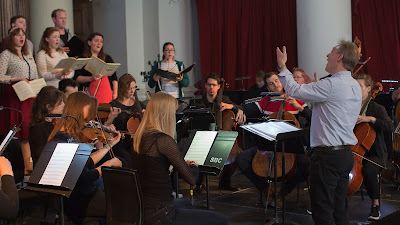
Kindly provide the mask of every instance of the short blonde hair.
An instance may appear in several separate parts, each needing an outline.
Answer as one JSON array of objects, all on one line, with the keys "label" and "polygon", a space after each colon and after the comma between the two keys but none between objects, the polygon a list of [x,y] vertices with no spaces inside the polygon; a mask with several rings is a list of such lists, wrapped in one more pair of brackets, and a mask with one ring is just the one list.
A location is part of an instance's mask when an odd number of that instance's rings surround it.
[{"label": "short blonde hair", "polygon": [[141,141],[144,135],[150,131],[159,131],[164,133],[174,138],[175,134],[176,126],[176,119],[175,115],[177,108],[178,104],[176,99],[170,95],[162,92],[156,92],[150,99],[146,107],[146,111],[140,124],[135,134],[133,147],[135,152],[139,153],[140,149],[139,149]]}]

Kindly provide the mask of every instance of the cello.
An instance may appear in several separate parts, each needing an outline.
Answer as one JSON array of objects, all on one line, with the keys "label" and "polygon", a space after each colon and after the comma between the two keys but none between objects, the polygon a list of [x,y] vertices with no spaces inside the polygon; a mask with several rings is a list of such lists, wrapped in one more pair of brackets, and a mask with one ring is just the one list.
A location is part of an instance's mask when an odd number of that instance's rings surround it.
[{"label": "cello", "polygon": [[[221,80],[221,86],[217,96],[217,106],[212,107],[215,111],[216,115],[215,121],[216,119],[216,124],[219,130],[228,131],[232,131],[236,126],[237,125],[235,121],[235,113],[231,110],[225,110],[221,112],[220,110],[220,106],[222,102],[223,91],[226,84],[224,79],[222,77]],[[235,142],[228,157],[226,161],[226,165],[234,163],[236,160],[237,155],[239,155],[242,151],[241,147],[240,149],[237,139]]]},{"label": "cello", "polygon": [[[274,178],[274,169],[275,168],[271,167],[272,163],[272,158],[270,162],[270,152],[268,151],[257,150],[255,157],[253,158],[252,167],[253,171],[259,176],[263,177]],[[294,121],[296,127],[301,127],[298,121],[294,115],[286,111],[284,111],[286,103],[287,98],[289,97],[285,94],[282,102],[278,112],[272,113],[269,117],[270,119],[283,120],[287,120]],[[285,175],[293,175],[295,171],[296,166],[295,165],[295,153],[285,153],[285,165],[289,165],[285,167]],[[277,174],[280,175],[282,174],[282,152],[277,152]]]},{"label": "cello", "polygon": [[[365,159],[372,163],[381,167],[382,166],[371,160],[363,156],[370,149],[374,142],[376,137],[376,133],[374,129],[367,122],[363,122],[356,125],[353,131],[358,141],[357,145],[352,145],[351,148],[353,153],[354,159],[354,164],[352,169],[349,174],[349,182],[347,194],[349,196],[355,193],[360,187],[363,181],[362,169],[363,167],[362,160]],[[372,100],[376,97],[378,93],[382,91],[382,83],[376,83],[377,89],[372,92],[368,97],[366,101],[362,107],[359,115],[364,115],[366,111],[371,100]]]}]

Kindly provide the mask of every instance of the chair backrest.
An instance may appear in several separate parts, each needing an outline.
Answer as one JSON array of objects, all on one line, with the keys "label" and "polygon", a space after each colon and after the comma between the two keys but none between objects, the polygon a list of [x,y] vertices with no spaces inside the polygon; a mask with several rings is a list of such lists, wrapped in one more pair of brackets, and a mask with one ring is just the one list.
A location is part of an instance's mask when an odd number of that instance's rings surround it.
[{"label": "chair backrest", "polygon": [[104,184],[106,199],[107,214],[106,217],[107,224],[114,225],[143,225],[144,219],[144,210],[142,194],[137,171],[135,170],[124,168],[106,167],[102,167],[102,173]]}]

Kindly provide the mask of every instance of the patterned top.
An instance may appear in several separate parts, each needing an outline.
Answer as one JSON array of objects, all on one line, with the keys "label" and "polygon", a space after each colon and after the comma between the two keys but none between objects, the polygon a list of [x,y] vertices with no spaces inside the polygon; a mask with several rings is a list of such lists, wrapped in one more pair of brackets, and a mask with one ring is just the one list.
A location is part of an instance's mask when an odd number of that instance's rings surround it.
[{"label": "patterned top", "polygon": [[21,58],[16,55],[12,53],[7,49],[0,54],[0,79],[4,79],[18,77],[29,79],[29,80],[38,79],[37,69],[32,53],[30,53],[22,58]]},{"label": "patterned top", "polygon": [[[37,68],[40,76],[46,80],[46,84],[49,86],[53,86],[57,88],[58,88],[58,84],[60,80],[56,78],[55,74],[51,73],[60,60],[63,59],[68,58],[68,55],[64,52],[53,52],[51,57],[47,54],[46,54],[44,50],[41,50],[37,53],[36,58]],[[69,73],[66,78],[71,78],[74,76],[74,72]]]}]

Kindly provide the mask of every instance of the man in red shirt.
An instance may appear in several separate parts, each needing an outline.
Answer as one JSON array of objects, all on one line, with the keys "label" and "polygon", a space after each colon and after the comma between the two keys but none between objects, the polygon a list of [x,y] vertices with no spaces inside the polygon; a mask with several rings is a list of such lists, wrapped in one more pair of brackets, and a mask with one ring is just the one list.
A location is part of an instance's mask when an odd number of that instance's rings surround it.
[{"label": "man in red shirt", "polygon": [[[266,151],[273,151],[274,143],[263,138],[257,137],[256,146],[253,147],[241,153],[237,158],[237,164],[245,176],[261,191],[268,193],[268,178],[259,176],[253,171],[252,166],[253,159],[257,151],[257,150]],[[267,96],[260,101],[245,105],[244,110],[247,117],[250,118],[261,117],[266,115],[268,116],[274,112],[278,112],[283,101],[272,101],[271,97]],[[296,171],[292,177],[286,181],[285,185],[279,193],[279,195],[290,193],[298,183],[302,182],[307,178],[309,169],[309,161],[304,154],[296,154]],[[288,97],[285,106],[285,111],[292,113],[297,117],[301,116],[305,118],[306,121],[311,121],[311,111],[305,103],[290,97]],[[296,138],[285,142],[285,148],[286,152],[304,152],[305,146],[308,146],[308,140],[304,138]],[[283,87],[275,72],[267,73],[266,82],[269,92],[279,92],[284,95]],[[278,208],[282,202],[278,200]],[[304,128],[306,124],[302,124]],[[278,148],[280,152],[280,144]],[[269,200],[273,200],[270,197]]]}]

